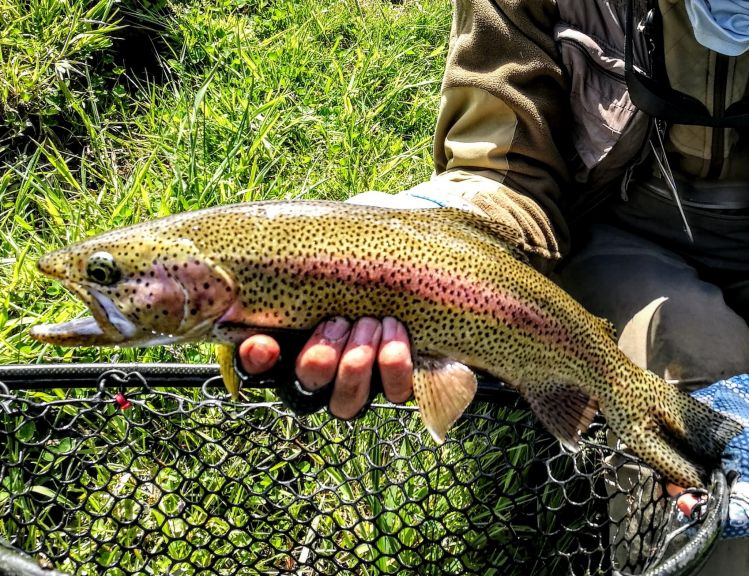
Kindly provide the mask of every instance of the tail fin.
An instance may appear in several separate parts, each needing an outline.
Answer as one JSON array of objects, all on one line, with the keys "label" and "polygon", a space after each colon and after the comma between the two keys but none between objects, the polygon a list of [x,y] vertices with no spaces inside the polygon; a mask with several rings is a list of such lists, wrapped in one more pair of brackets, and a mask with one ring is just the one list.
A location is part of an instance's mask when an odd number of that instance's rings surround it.
[{"label": "tail fin", "polygon": [[665,428],[667,433],[685,444],[685,449],[709,465],[716,465],[720,460],[727,443],[743,429],[739,423],[713,409],[702,402],[680,391],[674,386],[664,383],[665,389],[663,396],[665,402],[656,413],[657,418]]},{"label": "tail fin", "polygon": [[674,482],[684,487],[701,486],[708,473],[719,464],[724,448],[729,441],[743,429],[741,425],[667,383],[652,373],[647,373],[650,380],[649,385],[655,393],[656,403],[648,413],[640,434],[623,440],[650,465]]}]

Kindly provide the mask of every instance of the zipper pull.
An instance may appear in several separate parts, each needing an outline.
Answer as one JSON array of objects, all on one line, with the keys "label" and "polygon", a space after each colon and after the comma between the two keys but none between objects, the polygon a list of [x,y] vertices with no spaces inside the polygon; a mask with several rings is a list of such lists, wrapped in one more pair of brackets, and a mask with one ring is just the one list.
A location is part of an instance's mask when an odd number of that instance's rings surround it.
[{"label": "zipper pull", "polygon": [[666,182],[671,192],[684,225],[684,230],[690,242],[694,245],[694,238],[691,229],[687,220],[677,188],[675,179],[670,166],[663,141],[665,133],[665,123],[655,118],[655,132],[659,145],[657,150],[652,138],[649,142],[655,158],[658,164],[661,174]]},{"label": "zipper pull", "polygon": [[636,167],[634,164],[629,166],[625,172],[621,182],[620,193],[621,200],[627,203],[629,199],[628,192],[628,188],[631,182],[633,174]]},{"label": "zipper pull", "polygon": [[654,54],[656,48],[655,37],[655,21],[656,15],[654,9],[650,9],[647,13],[641,24],[638,26],[639,30],[643,35],[646,40],[648,47],[648,51],[650,55]]}]

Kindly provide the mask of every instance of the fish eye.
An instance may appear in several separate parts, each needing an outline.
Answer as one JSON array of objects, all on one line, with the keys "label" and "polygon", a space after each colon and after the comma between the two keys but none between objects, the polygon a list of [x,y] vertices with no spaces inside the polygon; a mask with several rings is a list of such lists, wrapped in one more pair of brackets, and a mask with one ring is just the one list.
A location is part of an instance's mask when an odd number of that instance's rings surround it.
[{"label": "fish eye", "polygon": [[98,284],[107,286],[116,283],[121,277],[121,273],[113,257],[110,253],[101,251],[92,254],[89,258],[86,265],[86,273],[89,279]]}]

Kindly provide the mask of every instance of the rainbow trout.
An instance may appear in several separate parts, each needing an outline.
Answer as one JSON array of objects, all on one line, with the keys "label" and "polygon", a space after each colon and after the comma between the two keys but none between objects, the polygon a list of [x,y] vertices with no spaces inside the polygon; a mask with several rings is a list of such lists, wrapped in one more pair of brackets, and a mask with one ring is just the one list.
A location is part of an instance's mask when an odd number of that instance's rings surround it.
[{"label": "rainbow trout", "polygon": [[42,257],[38,269],[61,282],[88,305],[93,317],[32,328],[32,337],[51,344],[136,347],[209,340],[223,345],[220,360],[228,389],[236,396],[226,345],[233,346],[250,335],[273,329],[311,329],[327,317],[395,316],[408,327],[414,354],[414,394],[426,427],[439,442],[472,400],[477,386],[473,369],[483,370],[516,387],[548,430],[572,450],[598,411],[633,452],[666,477],[683,486],[701,486],[707,467],[717,463],[727,441],[740,430],[740,426],[631,362],[617,347],[611,324],[588,313],[556,285],[522,261],[520,253],[503,238],[511,238],[510,231],[496,222],[455,209],[395,210],[329,202],[298,201],[241,204],[176,215],[99,235]]}]

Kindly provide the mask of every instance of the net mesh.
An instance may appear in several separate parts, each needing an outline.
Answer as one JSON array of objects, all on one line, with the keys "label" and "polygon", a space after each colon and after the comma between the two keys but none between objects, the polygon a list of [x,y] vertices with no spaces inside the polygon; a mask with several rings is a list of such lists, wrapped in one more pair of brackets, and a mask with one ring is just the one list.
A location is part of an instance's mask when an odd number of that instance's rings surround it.
[{"label": "net mesh", "polygon": [[322,413],[297,418],[260,390],[250,402],[228,402],[214,380],[197,389],[155,389],[146,382],[121,394],[122,376],[104,376],[98,390],[33,390],[0,392],[0,537],[39,560],[71,574],[169,574],[174,575],[285,574],[438,574],[551,574],[640,573],[659,559],[667,533],[676,527],[672,505],[655,476],[630,457],[611,448],[605,426],[596,423],[577,454],[567,453],[542,429],[519,399],[473,405],[442,447],[433,444],[412,407],[376,404],[361,418],[346,423]]}]

